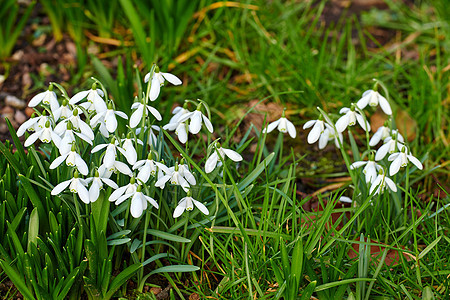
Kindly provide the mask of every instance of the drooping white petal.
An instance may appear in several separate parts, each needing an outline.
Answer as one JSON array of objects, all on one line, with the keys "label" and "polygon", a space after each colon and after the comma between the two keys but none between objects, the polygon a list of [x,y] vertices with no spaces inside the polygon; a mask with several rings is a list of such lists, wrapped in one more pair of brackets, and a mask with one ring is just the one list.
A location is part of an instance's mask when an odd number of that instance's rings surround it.
[{"label": "drooping white petal", "polygon": [[113,189],[117,189],[118,187],[118,185],[112,180],[108,178],[101,178],[101,182],[102,181],[108,185],[109,186],[113,188]]},{"label": "drooping white petal", "polygon": [[200,131],[201,127],[202,115],[200,111],[198,110],[196,110],[192,116],[191,119],[189,126],[189,129],[192,134],[196,134]]},{"label": "drooping white petal", "polygon": [[96,180],[94,180],[89,190],[89,196],[90,202],[94,202],[98,199],[100,192],[100,186],[98,181]]},{"label": "drooping white petal", "polygon": [[40,117],[34,117],[36,118],[31,118],[26,121],[18,128],[17,133],[17,134],[19,137],[23,135],[27,129],[38,122],[39,118]]},{"label": "drooping white petal", "polygon": [[391,164],[389,170],[390,176],[392,176],[397,173],[400,169],[402,161],[401,156],[397,156]]},{"label": "drooping white petal", "polygon": [[306,129],[311,127],[319,120],[309,120],[311,121],[307,121],[303,126],[303,129]]},{"label": "drooping white petal", "polygon": [[129,185],[127,185],[117,188],[113,193],[112,192],[108,200],[111,202],[113,202],[115,201],[125,192]]},{"label": "drooping white petal", "polygon": [[115,161],[114,164],[115,169],[119,171],[121,173],[125,175],[131,176],[132,174],[132,172],[130,168],[124,163],[119,161]]},{"label": "drooping white petal", "polygon": [[363,94],[363,97],[358,101],[356,105],[357,105],[359,109],[363,109],[368,105],[371,95],[372,94],[367,94],[364,96]]},{"label": "drooping white petal", "polygon": [[288,132],[291,137],[291,138],[295,138],[296,136],[296,130],[294,125],[293,124],[293,123],[286,119],[287,130]]},{"label": "drooping white petal", "polygon": [[185,197],[181,199],[178,204],[174,211],[173,216],[173,218],[177,218],[185,211],[186,207],[186,198],[188,197]]},{"label": "drooping white petal", "polygon": [[423,165],[422,164],[417,158],[411,155],[407,155],[408,160],[414,164],[417,168],[421,170],[423,169]]},{"label": "drooping white petal", "polygon": [[384,112],[384,113],[388,115],[392,115],[392,110],[389,104],[389,103],[386,98],[379,94],[378,93],[378,98],[380,106]]},{"label": "drooping white petal", "polygon": [[105,122],[107,130],[111,133],[115,132],[115,131],[117,128],[118,123],[117,121],[113,110],[107,110],[105,117]]},{"label": "drooping white petal", "polygon": [[324,130],[324,125],[323,121],[318,120],[314,120],[315,123],[307,138],[307,142],[310,144],[317,142],[317,141]]},{"label": "drooping white petal", "polygon": [[175,85],[181,85],[182,83],[182,81],[176,76],[170,73],[161,73],[164,78],[172,84]]},{"label": "drooping white petal", "polygon": [[203,119],[203,121],[207,129],[210,133],[213,133],[213,126],[211,122],[205,115],[201,114]]},{"label": "drooping white petal", "polygon": [[27,139],[24,144],[25,147],[27,147],[34,143],[40,136],[42,130],[38,131],[30,135]]},{"label": "drooping white petal", "polygon": [[281,121],[281,119],[277,120],[271,123],[265,128],[263,129],[263,133],[267,132],[268,133],[269,133],[275,129],[276,128],[277,128]]},{"label": "drooping white petal", "polygon": [[187,142],[188,136],[186,128],[188,126],[184,123],[180,123],[177,127],[175,132],[177,135],[180,142],[184,144]]},{"label": "drooping white petal", "polygon": [[81,100],[85,98],[89,93],[89,91],[82,91],[76,94],[69,100],[69,104],[73,105],[77,103]]},{"label": "drooping white petal", "polygon": [[159,121],[163,120],[161,115],[157,109],[151,106],[147,105],[147,108],[150,113]]},{"label": "drooping white petal", "polygon": [[339,118],[335,125],[337,131],[339,132],[343,132],[347,127],[349,123],[349,117],[347,114]]},{"label": "drooping white petal", "polygon": [[91,151],[91,153],[94,153],[108,146],[108,144],[102,144],[95,146]]},{"label": "drooping white petal", "polygon": [[135,128],[140,122],[142,118],[143,115],[144,105],[140,104],[137,108],[132,114],[130,118],[130,126],[131,128]]},{"label": "drooping white petal", "polygon": [[146,200],[154,207],[157,209],[159,208],[159,206],[157,202],[152,198],[143,194],[142,194],[145,199]]},{"label": "drooping white petal", "polygon": [[28,106],[30,107],[34,107],[38,105],[44,98],[47,94],[48,91],[44,92],[43,92],[36,95],[29,101]]},{"label": "drooping white petal", "polygon": [[207,173],[211,173],[214,169],[216,167],[218,158],[218,155],[215,151],[207,160],[205,164],[205,172]]},{"label": "drooping white petal", "polygon": [[[240,154],[235,151],[228,149],[221,148],[227,157],[228,157],[232,160],[236,162],[242,161],[243,159],[243,158]],[[225,158],[224,156],[223,158]]]},{"label": "drooping white petal", "polygon": [[370,131],[370,124],[366,121],[364,119],[360,114],[356,114],[356,118],[360,126],[366,131]]},{"label": "drooping white petal", "polygon": [[153,76],[151,83],[150,94],[150,100],[153,101],[157,99],[159,95],[160,91],[160,83],[157,77],[158,76]]},{"label": "drooping white petal", "polygon": [[385,178],[385,182],[393,192],[397,192],[397,188],[395,184],[390,178],[386,177]]},{"label": "drooping white petal", "polygon": [[77,167],[77,168],[82,175],[87,175],[89,171],[86,163],[81,157],[79,154],[76,154],[75,157],[75,163]]},{"label": "drooping white petal", "polygon": [[381,146],[376,153],[375,158],[376,161],[382,160],[385,157],[389,150],[390,146],[389,142]]},{"label": "drooping white petal", "polygon": [[135,218],[139,218],[142,214],[144,209],[143,204],[142,193],[138,192],[132,197],[131,203],[130,210],[131,215]]},{"label": "drooping white petal", "polygon": [[367,164],[367,161],[358,161],[354,162],[354,163],[350,165],[350,169],[352,169],[352,170],[356,168],[358,168]]},{"label": "drooping white petal", "polygon": [[59,194],[69,186],[73,179],[73,178],[66,181],[64,181],[60,183],[53,188],[51,192],[52,195],[57,195]]},{"label": "drooping white petal", "polygon": [[192,200],[194,204],[203,214],[208,215],[209,215],[209,211],[206,207],[205,205],[198,201],[194,199],[192,199]]}]

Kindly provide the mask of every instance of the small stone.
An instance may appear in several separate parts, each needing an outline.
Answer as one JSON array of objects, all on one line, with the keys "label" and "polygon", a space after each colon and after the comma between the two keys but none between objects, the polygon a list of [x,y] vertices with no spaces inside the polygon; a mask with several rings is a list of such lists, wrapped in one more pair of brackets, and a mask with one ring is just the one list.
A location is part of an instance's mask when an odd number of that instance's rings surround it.
[{"label": "small stone", "polygon": [[151,289],[150,287],[150,292],[151,292],[155,295],[159,295],[157,294],[161,293],[162,289],[158,287],[152,287]]},{"label": "small stone", "polygon": [[5,104],[18,109],[24,109],[27,105],[27,103],[25,101],[18,98],[12,95],[7,95],[5,98]]},{"label": "small stone", "polygon": [[1,112],[3,118],[9,118],[7,119],[12,120],[14,116],[14,110],[13,108],[9,106],[5,106],[2,110],[2,114]]},{"label": "small stone", "polygon": [[29,117],[33,116],[32,115],[35,111],[33,108],[29,107],[28,106],[25,110],[25,114]]},{"label": "small stone", "polygon": [[0,124],[0,133],[4,134],[8,132],[8,128],[6,123],[2,122]]},{"label": "small stone", "polygon": [[24,123],[27,119],[27,117],[22,111],[18,110],[17,110],[14,116],[15,121],[20,124]]}]

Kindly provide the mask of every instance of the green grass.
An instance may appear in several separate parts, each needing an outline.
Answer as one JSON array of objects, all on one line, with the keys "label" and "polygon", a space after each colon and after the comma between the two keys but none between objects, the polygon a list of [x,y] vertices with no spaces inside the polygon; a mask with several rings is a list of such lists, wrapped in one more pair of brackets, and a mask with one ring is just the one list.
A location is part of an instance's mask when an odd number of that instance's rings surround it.
[{"label": "green grass", "polygon": [[[325,7],[333,4],[323,1],[254,1],[240,2],[238,7],[215,7],[201,17],[182,19],[188,25],[185,31],[173,27],[171,14],[162,16],[167,7],[146,7],[162,15],[154,19],[173,29],[160,35],[162,47],[149,46],[145,36],[157,36],[146,20],[132,19],[136,12],[128,6],[131,1],[120,1],[125,11],[120,21],[130,20],[133,38],[137,39],[135,47],[119,47],[117,51],[124,54],[116,71],[105,69],[98,60],[92,59],[81,78],[87,78],[94,73],[105,83],[120,110],[129,111],[129,101],[137,80],[131,57],[141,53],[146,64],[138,66],[138,71],[147,72],[152,59],[156,59],[164,72],[173,62],[175,67],[170,71],[184,80],[184,86],[166,88],[160,106],[166,121],[170,115],[169,108],[185,99],[203,99],[212,109],[222,143],[234,141],[235,135],[247,138],[235,147],[248,152],[250,142],[258,145],[241,168],[225,170],[223,181],[215,186],[199,168],[202,184],[214,186],[213,193],[205,188],[197,192],[209,206],[212,218],[204,219],[195,211],[181,221],[170,220],[170,208],[181,191],[158,194],[169,200],[159,213],[144,221],[148,226],[190,241],[168,236],[151,236],[162,243],[152,244],[132,254],[127,254],[129,249],[102,246],[107,253],[93,253],[106,262],[110,252],[118,255],[112,261],[116,271],[149,257],[155,258],[153,270],[163,266],[158,255],[166,252],[172,255],[171,264],[193,264],[201,269],[188,275],[179,270],[164,278],[174,286],[171,295],[186,298],[192,293],[219,299],[308,299],[312,295],[320,299],[398,299],[433,299],[444,299],[449,293],[450,284],[449,194],[437,198],[432,194],[448,185],[449,168],[448,125],[448,64],[448,9],[445,0],[421,3],[413,8],[395,1],[386,0],[389,10],[372,9],[358,16],[342,17],[335,23],[323,18]],[[324,158],[306,143],[306,135],[299,129],[308,119],[317,119],[317,105],[335,117],[339,108],[358,100],[362,92],[372,87],[374,77],[386,85],[396,118],[402,113],[409,117],[398,123],[397,128],[410,127],[415,134],[409,143],[412,152],[420,159],[425,158],[425,170],[396,179],[406,182],[398,192],[371,198],[366,191],[356,207],[343,206],[337,198],[352,189],[347,182],[342,189],[313,198],[301,196],[304,176],[322,183],[326,178],[349,176],[340,170],[312,168],[316,161],[325,160],[324,165],[337,164],[338,151]],[[29,194],[30,202],[21,187],[16,191],[11,179],[21,172],[50,179],[37,159],[28,154],[30,170],[22,170],[18,161],[24,153],[19,151],[0,160],[3,172],[0,187],[6,198],[0,208],[0,236],[9,255],[1,259],[4,272],[17,253],[37,238],[26,230],[33,214],[31,208],[43,205],[55,215],[68,244],[75,243],[75,233],[69,233],[76,220],[68,208],[75,210],[74,201],[64,208],[51,203],[48,191],[43,204]],[[249,101],[255,99],[286,107],[300,137],[283,145],[283,139],[262,135],[259,128],[249,133],[241,130],[239,119],[250,110]],[[188,149],[181,148],[167,136],[161,136],[180,153],[188,152],[203,157],[202,141]],[[387,44],[381,44],[373,34],[373,25],[393,33]],[[49,238],[39,244],[51,255],[58,250],[42,246],[60,238],[54,227]],[[134,221],[130,224],[134,238],[142,238],[142,231],[148,227]],[[324,209],[319,211],[308,211],[302,207],[311,201],[320,203]],[[121,230],[113,219],[106,226],[109,235]],[[142,288],[145,282],[142,270],[133,279]],[[174,61],[175,57],[188,52],[193,55],[180,63]],[[20,229],[22,236],[4,232],[12,226]],[[376,260],[370,252],[383,244]],[[152,295],[138,293],[138,299],[153,299]],[[65,277],[73,270],[83,270],[69,264]],[[111,30],[98,28],[100,35],[108,35]],[[114,211],[114,215],[123,215],[124,206]],[[90,212],[90,208],[82,207],[82,216]],[[267,113],[267,120],[278,118],[272,113]],[[199,3],[199,10],[210,3],[206,1]],[[121,287],[119,294],[131,294]],[[26,199],[15,204],[14,197]],[[199,161],[188,161],[194,168]],[[357,142],[365,139],[356,134]],[[22,288],[32,287],[27,281]],[[192,15],[193,11],[190,6],[187,14]],[[230,124],[232,130],[222,128]]]}]

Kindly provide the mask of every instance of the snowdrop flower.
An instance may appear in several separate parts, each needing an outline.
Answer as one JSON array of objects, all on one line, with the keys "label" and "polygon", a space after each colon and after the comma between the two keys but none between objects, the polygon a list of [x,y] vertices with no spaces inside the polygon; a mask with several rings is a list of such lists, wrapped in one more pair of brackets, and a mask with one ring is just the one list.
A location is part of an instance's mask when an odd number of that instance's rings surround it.
[{"label": "snowdrop flower", "polygon": [[62,119],[66,119],[73,115],[73,111],[69,108],[68,103],[68,102],[65,98],[62,102],[62,105],[58,108],[55,110],[53,112],[52,110],[55,121],[57,121],[61,118]]},{"label": "snowdrop flower", "polygon": [[87,136],[81,132],[74,131],[72,127],[72,123],[71,122],[67,122],[67,129],[63,134],[63,136],[60,142],[57,146],[61,154],[65,154],[65,153],[69,152],[72,146],[73,142],[75,142],[75,135],[76,135],[91,145],[92,145],[92,140]]},{"label": "snowdrop flower", "polygon": [[142,103],[136,102],[132,105],[131,109],[136,109],[132,114],[130,118],[130,128],[134,128],[140,123],[142,118],[144,114],[144,110],[145,110],[152,114],[158,121],[162,121],[162,117],[158,110],[151,106]]},{"label": "snowdrop flower", "polygon": [[76,94],[69,100],[69,104],[74,105],[81,101],[82,99],[86,98],[88,101],[80,105],[85,108],[89,112],[96,111],[97,113],[101,113],[107,110],[106,102],[101,98],[105,95],[101,89],[97,89],[97,83],[93,83],[91,89],[86,91],[82,91]]},{"label": "snowdrop flower", "polygon": [[[49,117],[44,114],[41,115],[36,117],[34,112],[32,116],[32,117],[26,121],[19,127],[17,131],[17,135],[20,137],[21,136],[27,131],[33,132],[40,129],[44,128],[47,121],[49,121]],[[45,109],[44,112],[45,114]]]},{"label": "snowdrop flower", "polygon": [[205,205],[198,201],[192,198],[190,190],[187,192],[187,196],[181,199],[178,204],[174,211],[173,216],[173,218],[177,218],[185,211],[193,211],[194,205],[204,214],[209,216],[209,212]]},{"label": "snowdrop flower", "polygon": [[325,124],[321,117],[320,116],[318,120],[311,120],[305,123],[303,127],[303,129],[307,129],[308,128],[313,127],[309,134],[308,135],[307,140],[309,144],[312,144],[318,141],[320,137],[323,133],[325,129]]},{"label": "snowdrop flower", "polygon": [[378,174],[378,169],[379,171],[382,167],[377,164],[373,159],[373,155],[372,154],[372,158],[367,161],[360,161],[354,162],[351,166],[350,164],[350,169],[353,170],[360,167],[365,166],[363,170],[363,172],[365,175],[365,179],[366,183],[373,182],[376,178]]},{"label": "snowdrop flower", "polygon": [[196,180],[193,174],[191,173],[187,164],[186,165],[183,158],[178,166],[180,174],[186,179],[191,186],[196,185]]},{"label": "snowdrop flower", "polygon": [[394,153],[392,154],[388,157],[388,161],[392,161],[389,172],[391,177],[399,171],[401,167],[406,167],[408,162],[409,161],[413,163],[418,169],[422,170],[423,166],[421,162],[415,157],[413,155],[409,154],[405,147],[403,145],[401,152]]},{"label": "snowdrop flower", "polygon": [[172,123],[166,124],[163,128],[164,130],[168,130],[172,131],[175,130],[175,134],[176,134],[180,142],[184,144],[187,142],[188,136],[188,127],[187,123],[183,122],[178,122],[180,123]]},{"label": "snowdrop flower", "polygon": [[375,156],[375,160],[378,161],[383,159],[387,154],[388,153],[393,154],[397,149],[401,149],[404,145],[395,138],[389,137],[385,139],[385,143],[378,149]]},{"label": "snowdrop flower", "polygon": [[107,170],[103,168],[103,174],[100,174],[99,170],[95,170],[95,176],[86,179],[85,181],[88,185],[91,181],[92,182],[91,186],[89,189],[89,198],[90,202],[95,202],[98,198],[100,194],[100,191],[103,187],[103,183],[107,184],[109,186],[114,189],[118,189],[118,185],[115,182],[108,178],[106,171]]},{"label": "snowdrop flower", "polygon": [[118,146],[118,142],[113,138],[112,138],[110,143],[108,144],[101,144],[94,147],[91,151],[91,153],[94,153],[102,149],[106,148],[105,154],[103,158],[103,163],[107,168],[111,168],[114,164],[116,160],[116,158],[117,148],[126,157],[126,152],[122,148]]},{"label": "snowdrop flower", "polygon": [[51,111],[54,113],[59,107],[59,103],[58,103],[56,94],[53,90],[53,84],[50,84],[48,90],[44,92],[38,94],[33,97],[30,101],[28,105],[30,107],[34,107],[41,103],[41,102],[45,104],[50,106]]},{"label": "snowdrop flower", "polygon": [[166,183],[169,182],[174,185],[180,185],[187,193],[188,187],[189,189],[189,184],[185,177],[184,178],[184,174],[183,170],[180,171],[178,163],[175,163],[177,164],[173,167],[168,168],[168,167],[162,164],[158,164],[158,167],[162,169],[163,172],[164,170],[165,175],[164,175],[156,181],[155,186],[164,189]]},{"label": "snowdrop flower", "polygon": [[179,123],[179,119],[184,115],[191,112],[187,109],[187,102],[183,107],[179,106],[174,108],[172,112],[173,115],[168,124],[176,123],[177,124]]},{"label": "snowdrop flower", "polygon": [[108,131],[108,132],[112,133],[116,131],[118,124],[116,117],[116,115],[117,115],[124,119],[128,119],[128,116],[124,113],[120,111],[114,111],[112,106],[113,105],[109,104],[107,110],[104,111],[97,114],[91,121],[92,123],[96,124],[98,123],[97,119],[99,119],[103,117],[103,120]]},{"label": "snowdrop flower", "polygon": [[88,137],[90,140],[94,140],[95,137],[93,132],[90,126],[83,121],[80,116],[77,108],[75,108],[72,113],[72,115],[68,118],[61,121],[55,128],[55,132],[62,136],[67,128],[67,123],[70,122],[74,128],[78,130]]},{"label": "snowdrop flower", "polygon": [[32,144],[38,139],[45,143],[49,143],[52,141],[58,146],[60,143],[61,139],[54,131],[51,127],[50,122],[48,119],[45,124],[45,127],[38,130],[29,136],[25,142],[24,145],[26,147],[30,146]]},{"label": "snowdrop flower", "polygon": [[350,108],[345,107],[340,110],[340,114],[344,114],[344,116],[340,117],[336,123],[336,129],[338,132],[342,132],[349,126],[354,126],[358,121],[358,123],[364,130],[369,131],[370,131],[370,125],[364,118],[361,114],[361,112],[356,110],[356,107],[353,103]]},{"label": "snowdrop flower", "polygon": [[106,167],[104,164],[100,165],[99,170],[99,171],[101,175],[104,171],[106,175],[103,176],[109,178],[112,174],[113,173],[117,173],[115,174],[121,173],[125,175],[127,175],[131,177],[133,174],[133,173],[129,167],[124,163],[119,161],[114,161],[113,165],[109,167]]},{"label": "snowdrop flower", "polygon": [[343,137],[342,133],[336,133],[336,132],[332,126],[327,123],[325,123],[325,129],[319,138],[319,142],[318,145],[319,149],[324,149],[327,144],[329,140],[334,140],[335,144],[335,145],[339,150],[340,148],[340,144],[344,143],[343,142]]},{"label": "snowdrop flower", "polygon": [[[272,131],[276,128],[281,132],[284,133],[288,132],[291,137],[294,138],[296,137],[296,130],[292,122],[289,121],[285,116],[285,111],[283,111],[282,116],[280,119],[271,123],[265,128],[263,129],[263,133],[268,133]],[[312,126],[312,123],[307,122],[308,126]],[[311,140],[313,140],[312,136],[311,135]],[[318,126],[319,126],[320,129],[320,123]],[[308,138],[309,140],[309,135]]]},{"label": "snowdrop flower", "polygon": [[90,119],[90,125],[92,128],[96,128],[99,124],[99,130],[102,135],[106,138],[108,138],[110,134],[108,130],[107,129],[105,119],[105,114],[96,114],[95,116]]},{"label": "snowdrop flower", "polygon": [[81,157],[78,153],[75,152],[75,146],[72,146],[72,150],[58,157],[51,163],[50,168],[50,169],[54,169],[60,165],[65,160],[67,165],[72,167],[76,167],[81,174],[83,175],[87,175],[88,173],[88,167],[86,163]]},{"label": "snowdrop flower", "polygon": [[79,179],[79,175],[77,171],[74,171],[74,176],[70,179],[66,181],[62,182],[56,186],[55,186],[51,192],[52,195],[57,195],[59,194],[69,186],[69,190],[73,193],[77,193],[82,201],[87,204],[90,202],[88,190],[87,191],[86,185],[87,185],[84,179],[80,178]]},{"label": "snowdrop flower", "polygon": [[352,199],[346,196],[341,196],[339,199],[340,202],[347,203],[351,203],[349,204],[353,203]]},{"label": "snowdrop flower", "polygon": [[152,198],[143,194],[141,191],[143,186],[139,185],[136,190],[133,194],[129,194],[122,196],[122,197],[126,199],[130,197],[132,197],[131,201],[130,210],[131,215],[135,218],[139,218],[142,215],[143,211],[147,209],[148,203],[146,202],[148,202],[154,207],[158,210],[159,207],[156,201]]},{"label": "snowdrop flower", "polygon": [[[151,79],[151,84],[149,96],[150,96],[150,100],[153,101],[157,99],[159,95],[160,91],[160,87],[164,85],[165,81],[166,80],[173,84],[174,85],[181,85],[182,81],[176,76],[170,73],[166,73],[160,72],[159,66],[158,68],[156,65],[154,73]],[[150,74],[150,72],[146,74],[144,78],[144,82],[147,83],[150,79],[151,72]]]},{"label": "snowdrop flower", "polygon": [[385,114],[390,115],[392,115],[392,111],[388,101],[387,102],[386,98],[379,94],[378,91],[370,90],[368,90],[363,93],[362,97],[357,103],[358,108],[360,109],[364,109],[368,104],[373,107],[377,106],[379,104]]},{"label": "snowdrop flower", "polygon": [[146,160],[142,160],[138,161],[134,164],[133,169],[134,170],[138,169],[139,172],[136,178],[143,183],[147,183],[149,179],[150,175],[155,176],[158,168],[156,162],[152,159],[153,155],[150,151]]},{"label": "snowdrop flower", "polygon": [[[134,165],[136,163],[137,159],[137,153],[133,142],[131,138],[131,133],[128,133],[127,138],[122,140],[123,144],[122,143],[122,148],[125,152],[120,151],[126,157],[127,161],[130,165]],[[137,138],[137,142],[143,146],[143,142]]]},{"label": "snowdrop flower", "polygon": [[402,135],[396,130],[392,130],[388,127],[384,126],[381,126],[372,137],[369,142],[369,145],[372,147],[376,145],[382,140],[384,140],[391,136],[393,136],[397,135],[398,142],[399,141],[403,143],[404,139]]},{"label": "snowdrop flower", "polygon": [[216,142],[213,146],[214,151],[207,160],[205,164],[205,172],[207,173],[211,173],[215,168],[219,159],[219,154],[222,159],[226,159],[224,158],[227,157],[236,162],[242,161],[243,159],[241,155],[235,151],[228,149],[222,148],[220,144]]},{"label": "snowdrop flower", "polygon": [[379,170],[378,176],[376,178],[372,183],[371,185],[370,192],[368,193],[372,194],[375,190],[374,194],[378,194],[383,193],[387,186],[388,188],[394,192],[398,191],[397,190],[395,183],[389,178],[386,175],[382,170]]},{"label": "snowdrop flower", "polygon": [[[197,107],[196,111],[183,114],[178,120],[179,123],[182,123],[190,119],[189,127],[189,131],[193,134],[197,134],[201,129],[202,127],[202,123],[204,123],[207,129],[210,133],[213,133],[213,126],[211,122],[201,111],[201,106],[204,104],[200,103],[199,103]],[[179,128],[177,127],[177,129],[181,129]]]},{"label": "snowdrop flower", "polygon": [[111,202],[115,202],[116,205],[118,205],[131,196],[136,192],[138,184],[136,182],[135,178],[131,176],[130,183],[124,186],[118,188],[112,193],[111,194],[108,200]]}]

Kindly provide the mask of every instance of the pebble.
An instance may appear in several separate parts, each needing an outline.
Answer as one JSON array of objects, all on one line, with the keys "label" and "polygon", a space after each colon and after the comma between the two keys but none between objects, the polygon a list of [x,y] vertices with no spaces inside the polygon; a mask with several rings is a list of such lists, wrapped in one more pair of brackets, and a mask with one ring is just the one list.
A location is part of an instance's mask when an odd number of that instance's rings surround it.
[{"label": "pebble", "polygon": [[14,116],[14,110],[13,108],[9,106],[5,106],[2,110],[2,112],[1,113],[3,118],[9,118],[7,119],[12,120]]},{"label": "pebble", "polygon": [[18,110],[17,110],[14,116],[15,121],[20,124],[24,123],[27,119],[27,117],[22,111]]},{"label": "pebble", "polygon": [[24,109],[27,105],[27,103],[23,100],[20,99],[15,96],[11,95],[7,95],[5,98],[5,104],[12,107],[19,109]]}]

